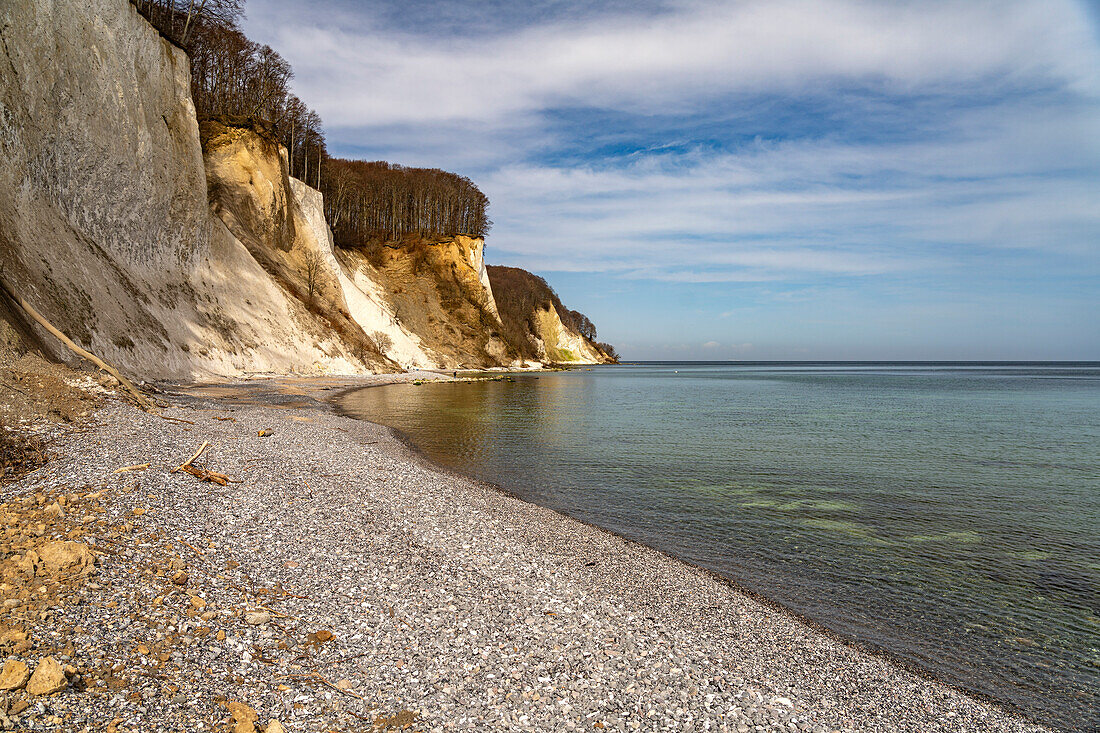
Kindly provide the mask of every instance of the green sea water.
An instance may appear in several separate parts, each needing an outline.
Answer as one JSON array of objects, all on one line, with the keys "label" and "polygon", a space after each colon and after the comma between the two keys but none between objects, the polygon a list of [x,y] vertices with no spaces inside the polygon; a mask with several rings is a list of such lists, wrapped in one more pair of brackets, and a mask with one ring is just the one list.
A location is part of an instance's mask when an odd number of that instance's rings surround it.
[{"label": "green sea water", "polygon": [[362,390],[344,397],[342,408],[355,416],[392,426],[409,436],[430,458],[517,494],[712,569],[848,637],[1058,728],[1100,730],[1100,364],[813,364],[647,363],[514,377],[515,381],[387,386]]}]

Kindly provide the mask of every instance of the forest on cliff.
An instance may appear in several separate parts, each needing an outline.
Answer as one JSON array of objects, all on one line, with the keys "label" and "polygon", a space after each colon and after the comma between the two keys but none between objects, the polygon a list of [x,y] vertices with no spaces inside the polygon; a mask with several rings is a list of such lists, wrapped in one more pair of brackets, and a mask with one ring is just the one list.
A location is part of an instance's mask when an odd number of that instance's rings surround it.
[{"label": "forest on cliff", "polygon": [[[361,252],[377,269],[385,262],[385,248],[403,249],[414,261],[422,263],[426,245],[435,240],[460,234],[483,239],[493,225],[488,215],[489,198],[467,177],[438,169],[409,167],[382,161],[348,160],[328,155],[322,117],[291,91],[293,68],[274,48],[249,40],[238,26],[245,0],[129,0],[166,38],[183,48],[191,59],[191,89],[198,119],[252,130],[286,149],[289,174],[322,192],[325,218],[337,247]],[[529,359],[539,359],[533,312],[555,310],[563,326],[596,344],[596,328],[585,314],[566,308],[544,279],[515,268],[490,268],[503,326],[501,335],[514,354]],[[614,359],[614,348],[602,343],[599,349]]]},{"label": "forest on cliff", "polygon": [[385,163],[347,160],[328,156],[321,117],[289,90],[294,69],[275,49],[249,40],[237,25],[243,9],[243,0],[130,0],[167,38],[185,48],[191,60],[192,96],[199,119],[213,119],[254,129],[287,149],[289,174],[323,192],[326,218],[341,246],[360,246],[374,239],[396,241],[408,235],[431,236],[464,234],[484,238],[492,224],[487,215],[488,199],[469,178],[436,169],[415,168]]}]

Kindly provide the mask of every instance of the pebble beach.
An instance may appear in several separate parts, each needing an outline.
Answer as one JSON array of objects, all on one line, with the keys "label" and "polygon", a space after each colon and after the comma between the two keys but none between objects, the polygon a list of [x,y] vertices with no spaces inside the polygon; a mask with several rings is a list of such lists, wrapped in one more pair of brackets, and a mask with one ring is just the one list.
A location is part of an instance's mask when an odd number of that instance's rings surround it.
[{"label": "pebble beach", "polygon": [[[784,731],[1035,731],[1046,730],[835,637],[699,568],[430,464],[385,427],[340,416],[325,399],[353,384],[315,381],[300,386],[242,385],[236,390],[167,389],[165,419],[109,399],[87,424],[56,437],[50,463],[2,489],[5,506],[23,529],[9,532],[3,631],[4,658],[32,669],[55,662],[64,676],[48,694],[31,694],[24,683],[0,693],[3,729],[78,731],[283,731],[449,730]],[[61,569],[47,568],[31,550],[52,539],[86,546],[88,555]],[[176,469],[204,445],[196,472],[226,477],[225,485]]]}]

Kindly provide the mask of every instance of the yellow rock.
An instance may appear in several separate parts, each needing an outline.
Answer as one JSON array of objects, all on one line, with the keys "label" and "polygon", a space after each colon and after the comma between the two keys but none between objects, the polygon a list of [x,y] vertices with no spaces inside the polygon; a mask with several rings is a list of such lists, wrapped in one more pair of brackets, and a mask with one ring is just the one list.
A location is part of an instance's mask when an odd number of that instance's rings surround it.
[{"label": "yellow rock", "polygon": [[278,720],[270,720],[264,730],[264,733],[285,733],[285,729],[282,725]]},{"label": "yellow rock", "polygon": [[205,600],[198,596],[190,596],[190,602],[193,607],[197,609],[201,609],[205,607],[206,603]]},{"label": "yellow rock", "polygon": [[36,567],[40,560],[40,556],[33,550],[29,550],[25,555],[19,556],[13,559],[17,571],[34,575]]},{"label": "yellow rock", "polygon": [[60,664],[51,657],[46,657],[40,661],[27,683],[26,688],[28,692],[34,695],[49,695],[63,690],[67,686],[68,681]]},{"label": "yellow rock", "polygon": [[254,723],[259,717],[257,712],[249,706],[239,701],[228,701],[226,706],[235,722],[249,722]]},{"label": "yellow rock", "polygon": [[31,675],[27,666],[24,662],[17,660],[10,660],[4,663],[2,671],[0,671],[0,690],[10,691],[19,689],[24,686]]},{"label": "yellow rock", "polygon": [[225,703],[234,721],[233,733],[255,733],[255,723],[259,717],[255,710],[249,706],[241,702],[235,701]]},{"label": "yellow rock", "polygon": [[87,572],[93,567],[94,558],[87,545],[79,542],[65,541],[52,541],[44,544],[38,549],[38,555],[47,571],[52,573],[63,572],[79,571]]}]

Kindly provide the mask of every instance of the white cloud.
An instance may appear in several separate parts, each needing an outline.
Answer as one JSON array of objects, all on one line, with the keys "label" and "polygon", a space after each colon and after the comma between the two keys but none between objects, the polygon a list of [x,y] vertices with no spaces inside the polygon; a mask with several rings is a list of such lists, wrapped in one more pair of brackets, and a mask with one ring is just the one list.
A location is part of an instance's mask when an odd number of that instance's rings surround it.
[{"label": "white cloud", "polygon": [[331,22],[320,12],[303,28],[298,2],[291,13],[283,2],[250,4],[249,31],[271,42],[293,63],[299,83],[329,125],[350,126],[473,120],[501,128],[528,125],[530,114],[552,106],[592,106],[643,112],[666,112],[724,92],[801,91],[846,79],[899,91],[942,85],[1055,84],[1096,92],[1100,59],[1085,8],[1071,0],[969,0],[889,3],[864,0],[748,0],[736,3],[686,3],[673,15],[623,17],[598,23],[537,26],[484,39],[426,37],[359,25],[355,31]]},{"label": "white cloud", "polygon": [[702,344],[703,349],[712,349],[716,348],[720,346],[719,342],[711,340],[713,341],[708,341]]},{"label": "white cloud", "polygon": [[635,277],[694,282],[739,282],[836,275],[857,276],[959,270],[979,251],[1010,250],[1096,258],[1095,240],[1084,233],[1100,230],[1095,171],[1100,170],[1100,140],[1089,131],[1100,116],[1095,108],[1036,110],[1017,107],[964,115],[942,140],[877,144],[836,143],[825,139],[762,143],[722,155],[673,154],[640,158],[625,166],[565,168],[531,165],[508,165],[479,181],[492,199],[498,226],[489,244],[532,267],[554,270],[614,270]]},{"label": "white cloud", "polygon": [[[490,198],[496,227],[489,241],[491,258],[541,271],[590,270],[676,282],[766,282],[958,272],[977,266],[987,273],[1013,257],[1096,258],[1095,236],[1100,227],[1096,171],[1100,170],[1100,49],[1084,4],[1070,0],[743,0],[739,2],[682,2],[669,14],[534,26],[477,39],[434,37],[372,26],[369,5],[351,19],[319,12],[303,22],[300,3],[287,0],[250,0],[248,33],[278,48],[295,67],[297,92],[321,113],[333,140],[361,143],[373,158],[470,171]],[[909,129],[904,107],[898,110],[891,142],[867,142],[823,134],[751,143],[719,153],[660,146],[631,157],[571,166],[530,162],[569,143],[545,119],[548,108],[573,107],[686,116],[721,96],[762,93],[793,100],[855,87],[875,94],[952,99],[934,131]]]}]

